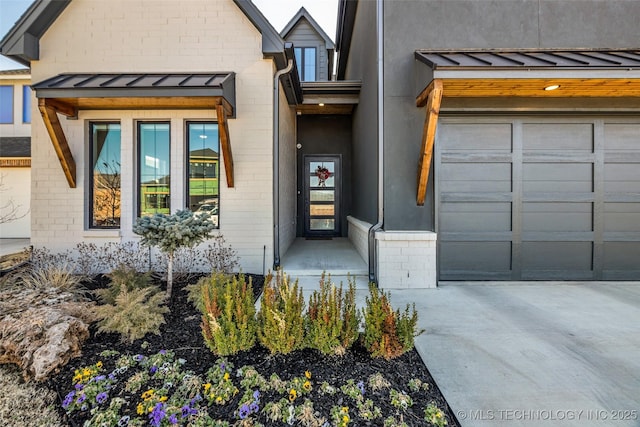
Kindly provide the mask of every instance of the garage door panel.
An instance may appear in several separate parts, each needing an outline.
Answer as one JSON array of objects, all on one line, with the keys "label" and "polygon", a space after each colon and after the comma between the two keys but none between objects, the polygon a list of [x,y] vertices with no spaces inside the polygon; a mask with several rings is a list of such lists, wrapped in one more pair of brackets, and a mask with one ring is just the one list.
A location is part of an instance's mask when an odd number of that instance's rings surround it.
[{"label": "garage door panel", "polygon": [[439,228],[441,232],[462,232],[511,231],[511,221],[512,217],[511,208],[511,203],[477,203],[453,202],[453,203],[441,203],[441,214]]},{"label": "garage door panel", "polygon": [[528,192],[588,192],[592,191],[593,185],[592,181],[593,177],[593,169],[592,164],[563,164],[525,163],[523,166],[523,191]]},{"label": "garage door panel", "polygon": [[593,227],[593,203],[538,203],[524,202],[522,210],[522,229],[526,232],[532,232],[537,231],[541,232],[586,231],[592,231]]},{"label": "garage door panel", "polygon": [[584,271],[592,269],[592,242],[528,242],[524,241],[521,246],[522,254],[522,269],[532,271],[548,271],[552,270],[563,271]]},{"label": "garage door panel", "polygon": [[499,123],[495,124],[450,124],[438,128],[438,139],[446,142],[446,151],[463,151],[467,152],[477,150],[491,150],[511,152],[512,148],[511,136],[512,132],[512,127],[510,123]]},{"label": "garage door panel", "polygon": [[442,171],[440,185],[443,192],[498,192],[511,191],[511,164],[495,164],[491,163],[487,164],[458,163],[456,164],[447,164],[446,168]]},{"label": "garage door panel", "polygon": [[609,163],[604,165],[605,189],[606,192],[636,192],[640,191],[640,166],[636,163]]},{"label": "garage door panel", "polygon": [[533,124],[523,124],[523,152],[542,151],[548,152],[553,151],[582,151],[593,152],[593,125],[590,123],[575,123],[563,124],[535,123]]},{"label": "garage door panel", "polygon": [[608,123],[604,125],[604,134],[606,151],[611,152],[621,151],[626,152],[633,151],[640,152],[640,124],[632,123]]},{"label": "garage door panel", "polygon": [[[640,231],[640,203],[604,203],[604,232],[633,232]],[[638,262],[640,265],[640,258]]]},{"label": "garage door panel", "polygon": [[603,246],[604,252],[603,270],[640,270],[640,261],[639,257],[640,253],[640,242],[604,242]]},{"label": "garage door panel", "polygon": [[441,242],[439,258],[441,271],[484,271],[507,272],[511,270],[511,242]]}]

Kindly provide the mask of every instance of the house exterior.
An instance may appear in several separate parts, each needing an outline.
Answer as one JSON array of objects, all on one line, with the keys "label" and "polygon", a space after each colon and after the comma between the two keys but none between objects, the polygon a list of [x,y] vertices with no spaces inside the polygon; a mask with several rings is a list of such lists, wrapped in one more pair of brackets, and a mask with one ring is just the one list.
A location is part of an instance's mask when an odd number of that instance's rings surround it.
[{"label": "house exterior", "polygon": [[29,69],[12,70],[0,71],[0,175],[1,179],[0,196],[0,218],[11,217],[16,218],[0,224],[0,238],[30,238],[30,213],[29,209],[31,189],[30,169],[31,161],[31,108],[33,95],[31,89],[31,78]]},{"label": "house exterior", "polygon": [[362,82],[359,104],[352,117],[353,161],[351,215],[372,229],[369,241],[375,241],[375,265],[380,283],[394,282],[401,286],[434,286],[437,280],[611,280],[640,278],[640,98],[639,2],[621,1],[558,1],[554,0],[492,1],[340,1],[336,48],[338,52],[337,80],[356,79]]}]

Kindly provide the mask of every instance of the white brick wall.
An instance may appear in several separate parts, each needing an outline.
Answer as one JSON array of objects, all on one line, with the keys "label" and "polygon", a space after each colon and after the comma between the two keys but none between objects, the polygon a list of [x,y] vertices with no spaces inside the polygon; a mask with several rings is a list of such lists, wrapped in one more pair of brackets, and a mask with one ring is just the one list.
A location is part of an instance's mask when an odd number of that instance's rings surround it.
[{"label": "white brick wall", "polygon": [[280,154],[280,213],[279,227],[280,233],[280,256],[282,257],[286,252],[295,239],[296,235],[297,186],[296,177],[296,158],[297,152],[296,143],[296,116],[295,109],[289,106],[284,91],[280,88],[279,102],[280,114],[279,112]]},{"label": "white brick wall", "polygon": [[[263,249],[266,245],[266,266],[272,265],[272,79],[274,68],[272,61],[264,59],[261,48],[261,35],[231,0],[192,0],[177,2],[173,0],[118,0],[102,1],[74,0],[40,40],[40,60],[32,63],[32,80],[37,82],[64,72],[193,72],[236,71],[236,119],[229,119],[229,130],[234,161],[235,188],[227,188],[222,161],[220,196],[220,231],[240,255],[243,271],[262,272]],[[184,207],[184,128],[186,119],[215,119],[215,112],[204,110],[80,111],[78,120],[60,119],[77,166],[77,189],[69,188],[35,104],[33,108],[32,159],[32,240],[34,245],[63,249],[83,241],[101,243],[111,240],[129,240],[137,238],[130,230],[135,214],[134,186],[135,120],[167,120],[171,122],[172,184],[171,211]],[[87,120],[120,120],[122,128],[122,232],[86,230],[85,217]]]},{"label": "white brick wall", "polygon": [[375,233],[378,255],[378,281],[380,286],[387,289],[402,288],[431,288],[436,287],[436,233],[432,232],[416,231],[379,231]]},{"label": "white brick wall", "polygon": [[348,224],[348,237],[351,242],[368,267],[369,256],[368,258],[368,232],[372,224],[362,221],[351,216],[347,216]]}]

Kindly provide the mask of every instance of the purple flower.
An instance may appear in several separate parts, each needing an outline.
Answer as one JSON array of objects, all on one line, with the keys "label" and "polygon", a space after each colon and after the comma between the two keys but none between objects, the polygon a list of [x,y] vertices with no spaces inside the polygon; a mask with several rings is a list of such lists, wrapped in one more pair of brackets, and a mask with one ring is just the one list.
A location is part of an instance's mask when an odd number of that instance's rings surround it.
[{"label": "purple flower", "polygon": [[220,364],[220,369],[221,371],[225,371],[225,369],[226,365],[223,363]]},{"label": "purple flower", "polygon": [[184,418],[188,417],[190,414],[190,406],[186,405],[181,408],[181,417]]},{"label": "purple flower", "polygon": [[168,352],[164,349],[163,349],[159,351],[160,356],[161,355],[164,355]]},{"label": "purple flower", "polygon": [[96,397],[96,402],[100,404],[104,403],[108,398],[108,396],[106,392],[100,392]]},{"label": "purple flower", "polygon": [[79,404],[85,401],[86,399],[86,395],[84,394],[80,394],[77,400],[78,405]]},{"label": "purple flower", "polygon": [[139,362],[143,360],[144,358],[144,356],[140,354],[136,354],[138,355],[134,356],[134,359]]},{"label": "purple flower", "polygon": [[178,419],[176,415],[177,414],[172,414],[168,419],[171,424],[178,424]]},{"label": "purple flower", "polygon": [[155,374],[158,368],[155,365],[153,366],[149,369],[149,371],[151,375]]},{"label": "purple flower", "polygon": [[357,384],[357,386],[363,396],[365,393],[365,389],[363,381],[359,381]]},{"label": "purple flower", "polygon": [[258,413],[259,411],[259,407],[258,403],[254,402],[252,402],[249,406],[251,413]]},{"label": "purple flower", "polygon": [[84,385],[82,384],[77,384],[74,386],[77,391],[80,391],[84,389]]},{"label": "purple flower", "polygon": [[248,405],[244,404],[240,407],[239,412],[239,417],[240,419],[244,419],[248,417],[250,415],[251,411]]},{"label": "purple flower", "polygon": [[108,379],[112,381],[115,381],[116,377],[114,374],[115,373],[111,373],[108,375]]},{"label": "purple flower", "polygon": [[96,377],[95,376],[95,380],[96,382],[105,380],[106,379],[105,375],[100,375]]},{"label": "purple flower", "polygon": [[259,402],[260,397],[260,393],[259,390],[255,390],[253,394],[254,400],[257,402]]},{"label": "purple flower", "polygon": [[152,411],[149,415],[150,420],[150,424],[155,427],[159,427],[163,418],[165,417],[166,413],[164,409],[164,404],[159,402],[160,403],[157,403]]},{"label": "purple flower", "polygon": [[75,393],[74,391],[70,391],[66,396],[62,404],[62,406],[65,410],[73,401],[73,399],[75,395]]}]

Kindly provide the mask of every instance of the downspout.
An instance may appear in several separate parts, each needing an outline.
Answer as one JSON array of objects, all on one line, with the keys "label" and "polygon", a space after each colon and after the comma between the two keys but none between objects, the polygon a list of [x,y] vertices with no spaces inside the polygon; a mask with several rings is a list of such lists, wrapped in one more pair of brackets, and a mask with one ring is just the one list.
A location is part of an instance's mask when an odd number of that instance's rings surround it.
[{"label": "downspout", "polygon": [[280,267],[279,227],[279,144],[280,140],[279,133],[279,80],[281,76],[290,72],[293,68],[293,59],[289,59],[286,68],[277,71],[274,76],[274,81],[273,88],[274,92],[273,97],[274,102],[273,109],[274,110],[273,117],[273,218],[274,234],[273,232],[274,257],[273,268],[276,269]]},{"label": "downspout", "polygon": [[369,254],[369,281],[378,284],[377,271],[377,251],[375,239],[375,233],[382,228],[384,221],[384,150],[383,142],[384,122],[384,107],[383,102],[384,96],[384,92],[383,31],[383,0],[376,0],[376,33],[377,53],[376,57],[377,65],[377,106],[378,136],[377,140],[378,148],[378,189],[377,198],[378,202],[377,221],[369,230],[368,236]]}]

